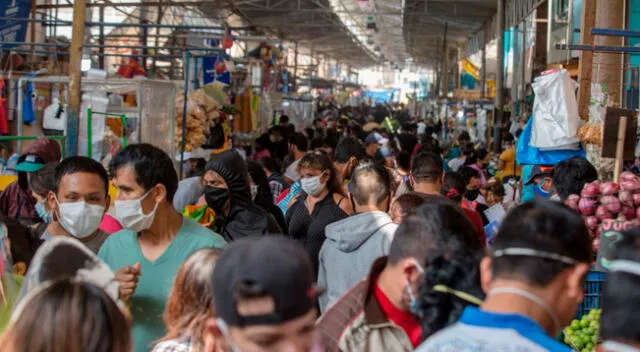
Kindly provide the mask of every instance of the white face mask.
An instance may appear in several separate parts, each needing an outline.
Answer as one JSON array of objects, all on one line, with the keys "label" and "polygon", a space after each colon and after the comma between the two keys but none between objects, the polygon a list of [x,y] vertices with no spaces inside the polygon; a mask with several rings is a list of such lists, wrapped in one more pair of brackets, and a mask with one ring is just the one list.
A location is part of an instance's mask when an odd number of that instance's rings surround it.
[{"label": "white face mask", "polygon": [[148,196],[152,190],[150,190],[138,199],[130,200],[115,200],[116,217],[121,223],[123,227],[134,231],[139,232],[149,229],[153,222],[158,205],[158,203],[156,203],[152,211],[148,214],[144,214],[142,207],[142,200]]},{"label": "white face mask", "polygon": [[59,211],[59,221],[61,226],[72,236],[79,239],[85,238],[95,233],[101,223],[105,210],[104,206],[90,204],[84,201],[73,202],[69,203],[60,203],[56,196],[56,201]]},{"label": "white face mask", "polygon": [[250,185],[250,189],[251,197],[252,200],[255,200],[256,197],[258,192],[258,186],[256,185]]},{"label": "white face mask", "polygon": [[321,175],[307,178],[302,178],[300,181],[302,190],[308,195],[314,197],[319,195],[323,191],[326,186],[326,184],[320,182]]}]

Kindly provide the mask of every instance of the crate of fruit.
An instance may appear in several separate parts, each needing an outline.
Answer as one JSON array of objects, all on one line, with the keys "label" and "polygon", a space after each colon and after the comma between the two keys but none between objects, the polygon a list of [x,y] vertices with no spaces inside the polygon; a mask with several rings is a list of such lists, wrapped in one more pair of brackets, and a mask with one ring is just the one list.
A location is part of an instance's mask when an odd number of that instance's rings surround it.
[{"label": "crate of fruit", "polygon": [[578,313],[577,317],[580,318],[588,313],[592,310],[601,308],[601,295],[604,282],[606,278],[606,273],[598,270],[591,270],[586,276],[584,284],[584,299],[578,309]]}]

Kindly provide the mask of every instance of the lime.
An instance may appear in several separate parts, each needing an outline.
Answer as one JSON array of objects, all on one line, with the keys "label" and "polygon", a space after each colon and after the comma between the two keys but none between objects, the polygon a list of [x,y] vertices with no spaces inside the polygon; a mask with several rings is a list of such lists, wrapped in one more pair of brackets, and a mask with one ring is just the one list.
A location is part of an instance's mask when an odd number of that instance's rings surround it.
[{"label": "lime", "polygon": [[575,331],[581,328],[581,326],[580,321],[576,320],[573,320],[571,323],[570,327]]}]

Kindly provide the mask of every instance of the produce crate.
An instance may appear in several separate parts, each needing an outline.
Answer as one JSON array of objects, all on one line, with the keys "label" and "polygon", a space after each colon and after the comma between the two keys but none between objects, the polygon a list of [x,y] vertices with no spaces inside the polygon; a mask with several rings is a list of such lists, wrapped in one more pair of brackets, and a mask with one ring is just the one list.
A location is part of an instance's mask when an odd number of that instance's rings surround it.
[{"label": "produce crate", "polygon": [[591,269],[586,276],[584,284],[584,301],[579,305],[578,310],[577,319],[580,319],[583,315],[588,314],[590,310],[601,308],[601,295],[604,282],[606,278],[606,274],[607,273]]}]

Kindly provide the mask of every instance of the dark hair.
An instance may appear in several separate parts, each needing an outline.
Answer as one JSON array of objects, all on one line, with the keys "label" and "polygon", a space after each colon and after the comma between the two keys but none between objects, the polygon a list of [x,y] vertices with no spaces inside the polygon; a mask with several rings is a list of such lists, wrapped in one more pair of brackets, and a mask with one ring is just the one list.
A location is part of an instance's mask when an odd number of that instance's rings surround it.
[{"label": "dark hair", "polygon": [[279,119],[279,121],[281,124],[284,123],[289,123],[289,117],[286,115],[281,115]]},{"label": "dark hair", "polygon": [[503,184],[499,182],[489,184],[485,187],[486,191],[493,193],[495,196],[500,197],[504,197],[505,195],[505,190]]},{"label": "dark hair", "polygon": [[327,188],[330,194],[339,194],[344,195],[344,191],[338,181],[336,172],[335,168],[333,164],[327,155],[321,152],[310,152],[305,155],[300,161],[298,165],[298,170],[307,169],[314,169],[322,171],[329,171],[330,173],[329,181],[327,183]]},{"label": "dark hair", "polygon": [[316,138],[314,129],[309,127],[310,128],[305,128],[305,133],[307,134],[308,138],[313,140],[314,139]]},{"label": "dark hair", "polygon": [[399,227],[390,248],[388,259],[389,265],[395,265],[405,258],[412,257],[423,263],[435,253],[439,253],[445,248],[451,235],[464,236],[465,242],[474,247],[482,248],[475,229],[457,204],[444,197],[432,195],[423,195],[425,203],[413,211],[407,216]]},{"label": "dark hair", "polygon": [[468,157],[473,155],[475,151],[475,148],[473,144],[471,143],[466,143],[461,149],[462,156],[463,155]]},{"label": "dark hair", "polygon": [[469,184],[472,178],[480,178],[480,173],[475,169],[468,166],[466,166],[461,168],[458,172],[462,178],[465,184],[465,186]]},{"label": "dark hair", "polygon": [[443,163],[440,155],[428,152],[423,152],[416,155],[411,163],[411,175],[415,182],[429,182],[433,183],[438,181],[443,176]]},{"label": "dark hair", "polygon": [[264,205],[273,204],[273,197],[269,186],[269,182],[265,172],[262,167],[258,162],[254,161],[246,161],[248,173],[255,184],[258,188],[258,192],[253,202],[259,205]]},{"label": "dark hair", "polygon": [[352,186],[351,193],[355,201],[360,205],[365,205],[370,203],[379,204],[391,194],[391,186],[392,180],[389,171],[384,167],[370,162],[359,164],[352,173]]},{"label": "dark hair", "polygon": [[42,197],[46,197],[50,191],[55,192],[56,190],[56,168],[58,164],[57,162],[55,163],[49,163],[45,165],[39,170],[32,174],[29,183],[29,187],[31,191],[37,194]]},{"label": "dark hair", "polygon": [[455,204],[433,204],[428,203],[417,208],[414,214],[409,216],[401,226],[407,224],[408,231],[423,232],[427,237],[422,238],[430,245],[424,249],[426,253],[423,265],[425,269],[425,280],[420,289],[420,315],[422,319],[422,338],[426,339],[436,332],[457,321],[467,305],[477,305],[450,292],[437,291],[433,288],[439,285],[449,289],[465,293],[481,300],[485,297],[481,285],[479,271],[480,263],[484,255],[484,249],[477,236],[473,227]]},{"label": "dark hair", "polygon": [[[535,200],[519,206],[510,212],[504,220],[492,247],[494,251],[507,248],[520,247],[549,252],[570,258],[583,263],[590,263],[592,259],[592,244],[587,227],[580,214],[559,203],[546,200]],[[536,286],[545,287],[559,274],[571,266],[560,261],[527,256],[508,255],[492,259],[492,271],[494,279],[501,278],[524,280],[528,283]]]},{"label": "dark hair", "polygon": [[[443,194],[453,201],[459,203],[462,199],[466,191],[466,185],[464,177],[460,173],[454,172],[447,172],[444,177],[442,190]],[[455,192],[452,191],[455,190]]]},{"label": "dark hair", "polygon": [[553,182],[557,193],[562,200],[566,200],[571,194],[580,194],[585,184],[597,180],[598,176],[597,170],[595,168],[588,160],[578,157],[573,157],[556,164],[553,174]]},{"label": "dark hair", "polygon": [[324,139],[320,138],[313,138],[315,139],[311,140],[310,147],[311,150],[314,150],[322,148],[326,146]]},{"label": "dark hair", "polygon": [[396,198],[394,202],[396,204],[400,207],[401,213],[404,218],[414,209],[425,203],[425,198],[423,195],[413,192],[408,192],[410,193],[405,193]]},{"label": "dark hair", "polygon": [[344,163],[348,162],[351,157],[354,157],[357,162],[365,158],[366,154],[365,150],[362,144],[357,140],[351,137],[345,137],[339,142],[335,148],[334,154],[334,158],[335,162],[340,163]]},{"label": "dark hair", "polygon": [[166,197],[168,202],[172,202],[178,186],[178,177],[171,158],[162,150],[150,144],[134,144],[128,146],[117,153],[109,164],[109,173],[113,178],[121,167],[131,166],[135,171],[135,181],[144,188],[146,192],[158,184],[162,184],[166,189]]},{"label": "dark hair", "polygon": [[404,170],[409,171],[411,167],[411,155],[407,152],[403,151],[396,155],[396,160],[398,168]]},{"label": "dark hair", "polygon": [[275,158],[271,157],[263,157],[258,160],[258,161],[262,167],[266,169],[270,172],[281,172],[281,166],[280,164]]},{"label": "dark hair", "polygon": [[[602,294],[602,309],[600,331],[600,335],[603,339],[608,340],[628,342],[640,342],[640,326],[633,323],[632,317],[636,317],[634,303],[640,301],[640,276],[630,273],[613,271],[609,273],[605,282]],[[617,243],[614,255],[615,259],[634,261],[640,264],[640,228],[636,228],[623,233],[622,241]]]},{"label": "dark hair", "polygon": [[488,152],[485,148],[481,148],[476,150],[470,155],[469,155],[465,161],[465,165],[473,165],[477,163],[478,161],[483,160],[488,156]]},{"label": "dark hair", "polygon": [[55,168],[55,185],[54,192],[57,193],[63,177],[70,174],[81,173],[88,173],[97,175],[103,180],[105,195],[108,194],[109,184],[109,177],[104,167],[98,162],[90,158],[82,156],[72,156],[62,160]]},{"label": "dark hair", "polygon": [[289,141],[289,144],[293,145],[301,152],[306,152],[308,151],[309,143],[307,137],[303,134],[298,132],[291,136],[291,137]]},{"label": "dark hair", "polygon": [[262,135],[256,139],[255,142],[255,151],[260,151],[265,149],[270,145],[270,141],[268,136],[266,135]]},{"label": "dark hair", "polygon": [[503,137],[503,142],[506,143],[514,143],[515,140],[513,135],[510,132]]},{"label": "dark hair", "polygon": [[465,131],[464,131],[462,132],[461,132],[457,139],[459,144],[464,144],[470,142],[471,139],[469,133]]}]

